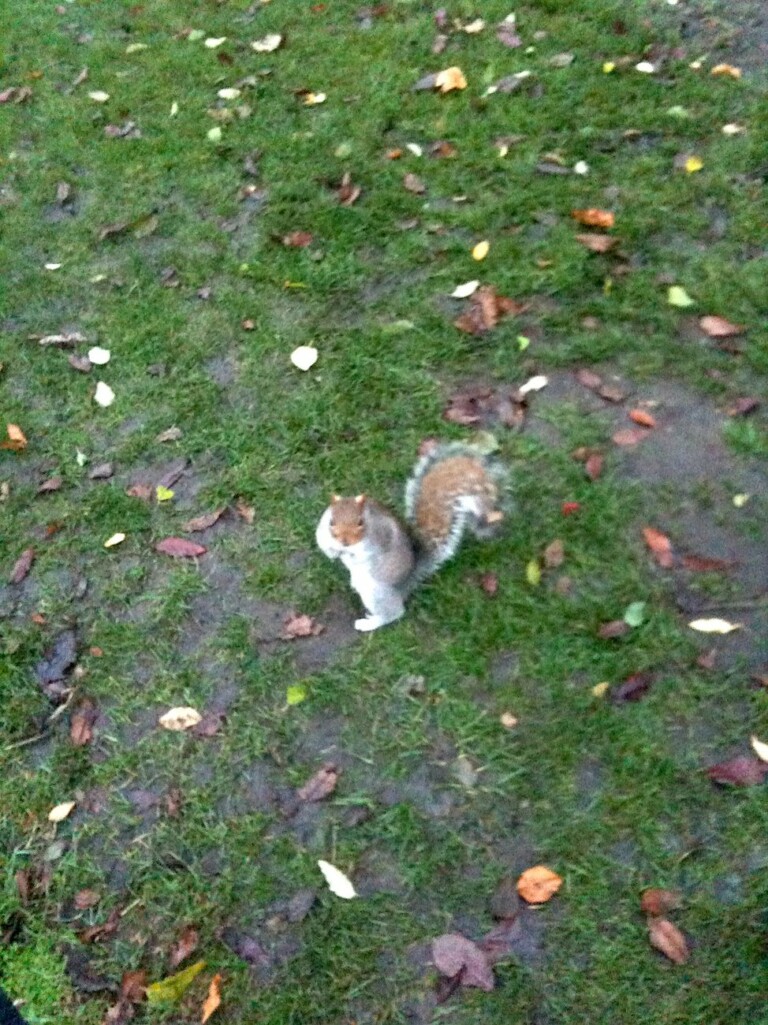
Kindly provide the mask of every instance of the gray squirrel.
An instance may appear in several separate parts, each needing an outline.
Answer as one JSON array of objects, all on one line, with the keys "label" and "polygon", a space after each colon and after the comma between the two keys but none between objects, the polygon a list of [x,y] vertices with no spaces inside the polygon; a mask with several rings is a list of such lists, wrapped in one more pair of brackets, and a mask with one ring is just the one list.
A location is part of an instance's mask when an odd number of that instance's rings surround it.
[{"label": "gray squirrel", "polygon": [[360,631],[372,631],[403,617],[405,600],[416,586],[454,556],[467,530],[481,538],[492,536],[504,517],[500,504],[506,474],[501,466],[477,448],[463,443],[433,443],[416,464],[405,488],[405,521],[365,494],[349,497],[333,495],[316,528],[316,540],[319,548],[329,559],[339,559],[350,572],[350,583],[361,599],[368,615],[355,621],[355,628]]}]

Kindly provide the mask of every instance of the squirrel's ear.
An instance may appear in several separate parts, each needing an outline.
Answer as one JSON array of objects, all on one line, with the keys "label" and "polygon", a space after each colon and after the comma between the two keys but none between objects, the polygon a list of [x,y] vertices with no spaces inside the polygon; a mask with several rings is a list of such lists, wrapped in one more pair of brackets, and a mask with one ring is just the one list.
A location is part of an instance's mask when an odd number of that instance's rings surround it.
[{"label": "squirrel's ear", "polygon": [[341,497],[337,494],[332,494],[331,497],[331,505],[334,505],[341,501]]},{"label": "squirrel's ear", "polygon": [[358,507],[362,508],[365,504],[367,496],[365,494],[361,494],[355,497],[355,502]]}]

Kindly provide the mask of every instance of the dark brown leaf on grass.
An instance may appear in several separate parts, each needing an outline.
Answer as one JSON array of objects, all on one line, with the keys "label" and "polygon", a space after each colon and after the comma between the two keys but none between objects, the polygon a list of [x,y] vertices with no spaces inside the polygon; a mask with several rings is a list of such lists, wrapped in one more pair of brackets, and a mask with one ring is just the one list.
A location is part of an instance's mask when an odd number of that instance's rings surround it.
[{"label": "dark brown leaf on grass", "polygon": [[409,172],[404,175],[403,181],[403,185],[406,190],[415,194],[422,194],[426,192],[426,186],[422,180],[416,174]]},{"label": "dark brown leaf on grass", "polygon": [[172,948],[169,955],[169,964],[171,969],[178,967],[181,963],[195,951],[199,942],[199,934],[196,928],[190,924],[184,927],[178,939]]},{"label": "dark brown leaf on grass", "polygon": [[588,457],[585,463],[585,472],[589,480],[596,481],[602,473],[604,462],[604,456],[599,453],[591,453]]},{"label": "dark brown leaf on grass", "polygon": [[108,1010],[102,1025],[125,1025],[135,1017],[134,1005],[143,1001],[146,995],[147,981],[146,971],[139,970],[124,973],[121,985],[118,1003]]},{"label": "dark brown leaf on grass", "polygon": [[661,916],[677,908],[681,905],[681,894],[664,889],[652,888],[644,892],[641,899],[641,909],[645,914],[655,916]]},{"label": "dark brown leaf on grass", "polygon": [[684,555],[681,560],[683,567],[688,570],[694,572],[726,572],[734,568],[738,564],[734,561],[700,556],[693,554],[691,555]]},{"label": "dark brown leaf on grass", "polygon": [[92,907],[99,903],[101,899],[101,895],[98,891],[91,889],[84,889],[75,894],[73,902],[76,909],[81,911]]},{"label": "dark brown leaf on grass", "polygon": [[90,958],[82,946],[66,945],[62,949],[65,959],[66,971],[73,988],[79,993],[89,994],[114,990],[114,983],[104,975],[96,970]]},{"label": "dark brown leaf on grass", "polygon": [[362,192],[362,187],[352,184],[350,172],[346,172],[343,177],[337,192],[339,203],[344,206],[352,206],[359,198]]},{"label": "dark brown leaf on grass", "polygon": [[626,397],[626,392],[617,385],[605,384],[597,389],[598,393],[604,400],[614,403],[618,403],[623,402]]},{"label": "dark brown leaf on grass", "polygon": [[469,309],[454,321],[454,325],[461,330],[474,335],[481,335],[495,327],[501,318],[508,315],[516,315],[526,310],[526,305],[511,299],[497,295],[493,286],[480,286],[469,299]]},{"label": "dark brown leaf on grass", "polygon": [[314,237],[312,233],[305,231],[295,231],[287,234],[282,237],[282,244],[287,247],[298,247],[300,248],[309,246],[312,242]]},{"label": "dark brown leaf on grass", "polygon": [[198,532],[209,528],[217,522],[226,510],[226,507],[220,507],[211,512],[194,518],[187,521],[182,525],[182,530],[189,532]]},{"label": "dark brown leaf on grass", "polygon": [[430,145],[429,150],[430,155],[436,158],[450,159],[456,157],[458,153],[457,147],[449,141],[445,140],[438,140]]},{"label": "dark brown leaf on grass", "polygon": [[290,640],[303,637],[316,636],[323,632],[326,627],[316,622],[311,616],[304,614],[291,613],[285,619],[282,632],[280,636],[282,640]]},{"label": "dark brown leaf on grass", "polygon": [[189,558],[193,558],[201,556],[207,552],[207,547],[183,538],[171,537],[163,540],[155,544],[155,550],[159,553],[168,555],[174,557]]},{"label": "dark brown leaf on grass", "polygon": [[296,923],[303,921],[306,917],[313,906],[317,898],[317,891],[313,888],[302,888],[295,893],[289,901],[286,911],[286,916],[289,922]]},{"label": "dark brown leaf on grass", "polygon": [[652,553],[657,564],[663,568],[671,568],[674,563],[674,557],[671,543],[668,537],[654,527],[644,527],[642,531],[645,542]]},{"label": "dark brown leaf on grass", "polygon": [[185,457],[181,457],[170,464],[162,475],[155,483],[156,487],[171,489],[183,474],[188,464],[188,459]]},{"label": "dark brown leaf on grass", "polygon": [[98,717],[98,710],[96,704],[89,698],[84,698],[72,715],[70,725],[70,738],[73,746],[78,747],[86,746],[92,741],[93,727]]},{"label": "dark brown leaf on grass", "polygon": [[744,333],[745,329],[743,326],[736,325],[721,317],[713,315],[702,317],[699,321],[699,326],[709,337],[716,338],[720,338],[736,336]]},{"label": "dark brown leaf on grass", "polygon": [[468,987],[476,987],[489,992],[494,989],[495,982],[491,966],[487,955],[477,944],[457,932],[438,936],[432,943],[432,954],[435,965],[440,973],[450,979],[456,978],[461,972],[461,984]]},{"label": "dark brown leaf on grass", "polygon": [[339,771],[335,763],[326,763],[301,787],[296,792],[300,800],[308,802],[317,802],[330,795],[335,790],[339,776]]},{"label": "dark brown leaf on grass", "polygon": [[497,593],[499,584],[498,577],[495,573],[489,572],[483,574],[480,579],[480,585],[482,589],[489,597],[493,597]]},{"label": "dark brown leaf on grass", "polygon": [[611,639],[623,636],[629,632],[630,628],[628,624],[622,619],[607,622],[601,625],[598,631],[598,636],[602,639]]},{"label": "dark brown leaf on grass", "polygon": [[706,770],[707,775],[715,782],[721,784],[747,787],[762,783],[768,771],[768,764],[750,755],[742,755],[721,763],[717,763]]},{"label": "dark brown leaf on grass", "polygon": [[29,548],[24,550],[15,563],[10,574],[9,579],[9,584],[18,584],[22,582],[29,573],[35,557],[35,552],[33,548]]},{"label": "dark brown leaf on grass", "polygon": [[633,702],[641,700],[648,692],[654,680],[653,675],[648,671],[636,673],[631,675],[621,684],[616,688],[611,691],[611,699],[615,702]]},{"label": "dark brown leaf on grass", "polygon": [[576,240],[592,252],[605,254],[616,245],[618,240],[614,237],[592,233],[582,233],[575,236]]},{"label": "dark brown leaf on grass", "polygon": [[544,549],[544,564],[547,569],[558,568],[564,562],[565,554],[563,541],[560,539],[555,539]]},{"label": "dark brown leaf on grass", "polygon": [[93,925],[83,930],[78,934],[78,938],[84,943],[90,943],[100,941],[113,935],[117,930],[120,919],[120,915],[117,908],[113,908],[105,922]]},{"label": "dark brown leaf on grass", "polygon": [[760,405],[760,400],[754,397],[742,397],[735,400],[733,404],[726,409],[727,415],[734,417],[739,416],[746,416],[756,411]]},{"label": "dark brown leaf on grass", "polygon": [[686,939],[679,929],[669,920],[663,918],[651,917],[648,922],[650,944],[662,953],[676,964],[683,964],[689,959],[689,949]]}]

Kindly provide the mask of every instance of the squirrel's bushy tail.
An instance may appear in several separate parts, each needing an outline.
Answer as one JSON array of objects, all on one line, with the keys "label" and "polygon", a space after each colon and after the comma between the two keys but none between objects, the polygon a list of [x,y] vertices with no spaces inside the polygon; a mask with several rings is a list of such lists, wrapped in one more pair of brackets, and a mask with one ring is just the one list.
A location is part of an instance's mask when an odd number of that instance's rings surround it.
[{"label": "squirrel's bushy tail", "polygon": [[406,488],[405,501],[406,518],[418,546],[416,567],[410,582],[410,588],[433,573],[454,555],[467,530],[479,537],[488,537],[494,534],[504,515],[501,504],[506,482],[506,471],[492,457],[465,443],[438,443],[419,460]]}]

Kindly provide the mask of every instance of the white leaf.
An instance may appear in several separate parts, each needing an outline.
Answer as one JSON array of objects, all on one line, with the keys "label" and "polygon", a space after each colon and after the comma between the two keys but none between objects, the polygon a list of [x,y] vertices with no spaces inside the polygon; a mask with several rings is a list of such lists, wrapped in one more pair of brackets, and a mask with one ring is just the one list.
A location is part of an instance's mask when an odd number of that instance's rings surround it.
[{"label": "white leaf", "polygon": [[327,97],[324,92],[313,93],[315,92],[310,92],[305,95],[304,100],[305,105],[316,105],[324,103]]},{"label": "white leaf", "polygon": [[217,143],[221,141],[222,137],[222,130],[220,126],[215,126],[207,132],[207,139],[212,142]]},{"label": "white leaf", "polygon": [[473,280],[457,286],[451,294],[452,297],[461,299],[469,297],[476,291],[479,286],[479,280]]},{"label": "white leaf", "polygon": [[99,90],[89,91],[88,96],[94,101],[100,103],[104,103],[109,100],[110,96],[107,92]]},{"label": "white leaf", "polygon": [[62,265],[61,263],[48,262],[44,266],[46,270],[53,271],[60,269]]},{"label": "white leaf", "polygon": [[588,164],[583,160],[577,162],[574,166],[573,171],[577,174],[582,176],[588,174],[590,169]]},{"label": "white leaf", "polygon": [[724,135],[728,136],[732,136],[745,133],[746,129],[745,127],[736,123],[728,123],[723,125],[721,130]]},{"label": "white leaf", "polygon": [[104,543],[104,547],[107,548],[113,547],[121,543],[125,540],[126,536],[123,532],[117,532],[108,538]]},{"label": "white leaf", "polygon": [[548,378],[544,375],[536,375],[520,386],[518,390],[520,394],[525,394],[530,391],[537,391],[547,386],[548,382]]},{"label": "white leaf", "polygon": [[261,39],[254,41],[250,44],[252,49],[257,52],[271,52],[279,48],[282,43],[283,39],[282,35],[278,34],[270,34]]},{"label": "white leaf", "polygon": [[485,26],[485,22],[480,18],[476,18],[475,20],[463,26],[463,31],[468,34],[476,34],[481,32]]},{"label": "white leaf", "polygon": [[109,350],[96,346],[90,349],[88,353],[88,358],[91,363],[98,365],[104,365],[109,362],[111,355],[110,350]]},{"label": "white leaf", "polygon": [[238,88],[223,88],[219,90],[217,94],[219,98],[227,100],[233,100],[238,98],[241,94],[241,90]]},{"label": "white leaf", "polygon": [[106,408],[112,404],[115,398],[115,394],[111,387],[104,382],[98,381],[94,395],[94,401],[99,405]]},{"label": "white leaf", "polygon": [[688,624],[690,628],[703,633],[709,633],[726,634],[741,628],[742,624],[734,624],[719,618],[711,618],[707,619],[700,619],[692,621]]},{"label": "white leaf", "polygon": [[159,724],[164,728],[171,731],[184,731],[198,724],[202,718],[201,714],[194,708],[186,706],[173,707],[159,718]]},{"label": "white leaf", "polygon": [[357,896],[357,894],[352,883],[347,876],[334,866],[326,861],[320,859],[317,863],[332,893],[343,899],[351,899]]},{"label": "white leaf", "polygon": [[216,48],[225,42],[227,37],[210,37],[205,39],[205,43],[204,44],[206,48],[211,49]]},{"label": "white leaf", "polygon": [[751,738],[751,744],[753,749],[759,758],[764,762],[768,762],[768,743],[762,742],[754,734]]},{"label": "white leaf", "polygon": [[635,70],[647,74],[653,74],[656,72],[656,68],[651,62],[642,61],[635,65]]},{"label": "white leaf", "polygon": [[312,346],[300,346],[292,352],[290,357],[292,364],[302,371],[307,371],[317,362],[318,356],[318,350]]},{"label": "white leaf", "polygon": [[734,495],[732,500],[733,504],[736,508],[742,508],[749,500],[751,496],[746,493],[739,493]]},{"label": "white leaf", "polygon": [[77,802],[73,801],[67,801],[55,806],[48,814],[48,821],[55,823],[61,822],[67,818],[75,807]]},{"label": "white leaf", "polygon": [[423,154],[423,150],[421,146],[415,143],[407,143],[406,147],[414,156],[421,157]]}]

